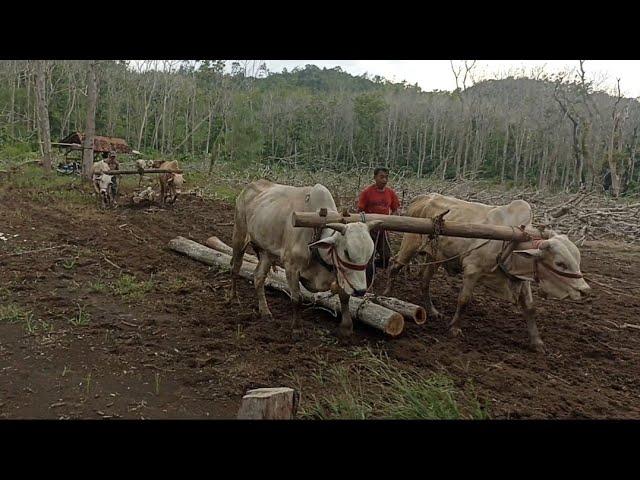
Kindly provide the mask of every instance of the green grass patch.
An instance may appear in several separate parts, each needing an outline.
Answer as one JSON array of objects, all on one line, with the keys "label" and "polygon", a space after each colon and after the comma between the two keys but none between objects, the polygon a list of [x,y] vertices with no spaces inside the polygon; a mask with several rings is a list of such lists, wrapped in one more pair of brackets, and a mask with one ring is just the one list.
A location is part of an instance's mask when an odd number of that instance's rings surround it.
[{"label": "green grass patch", "polygon": [[154,286],[153,280],[143,281],[139,281],[133,276],[126,274],[122,274],[116,281],[111,284],[111,289],[115,294],[128,299],[136,299],[153,290]]},{"label": "green grass patch", "polygon": [[0,305],[0,322],[12,323],[16,323],[24,320],[30,313],[30,312],[17,305],[13,303],[8,303],[10,304]]},{"label": "green grass patch", "polygon": [[78,306],[78,310],[77,314],[67,320],[72,326],[84,326],[90,323],[91,318],[90,314],[83,309],[79,304]]},{"label": "green grass patch", "polygon": [[304,402],[301,409],[301,417],[311,419],[485,419],[490,417],[470,386],[463,390],[456,388],[451,378],[441,374],[428,374],[415,369],[398,367],[384,354],[376,355],[369,349],[356,352],[355,361],[333,365],[322,359],[318,359],[318,367],[312,378],[332,394],[313,395]]},{"label": "green grass patch", "polygon": [[23,325],[25,331],[29,334],[34,334],[40,332],[49,333],[53,331],[53,324],[44,320],[35,318],[32,312],[12,303],[0,306],[0,323],[18,324],[18,323]]},{"label": "green grass patch", "polygon": [[96,282],[91,282],[89,285],[89,291],[92,293],[106,293],[110,290],[109,289],[108,285],[104,283],[99,281],[94,281]]}]

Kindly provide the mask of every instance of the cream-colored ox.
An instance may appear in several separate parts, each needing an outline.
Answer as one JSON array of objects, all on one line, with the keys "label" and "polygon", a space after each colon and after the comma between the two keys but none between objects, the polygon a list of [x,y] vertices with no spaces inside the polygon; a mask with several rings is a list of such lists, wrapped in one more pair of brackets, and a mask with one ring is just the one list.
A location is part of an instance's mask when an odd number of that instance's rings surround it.
[{"label": "cream-colored ox", "polygon": [[[502,241],[438,236],[436,249],[426,236],[408,233],[404,235],[399,252],[394,258],[390,269],[386,294],[390,293],[393,279],[401,268],[409,263],[417,252],[426,253],[428,264],[424,271],[424,284],[425,306],[432,317],[440,317],[439,313],[433,305],[430,295],[430,282],[440,264],[451,274],[463,273],[463,286],[459,296],[457,309],[450,325],[451,335],[461,334],[460,320],[476,286],[480,284],[486,287],[493,296],[519,304],[523,311],[527,324],[531,346],[537,350],[543,350],[543,344],[536,326],[531,288],[531,282],[537,283],[543,295],[562,300],[567,298],[578,300],[589,294],[590,288],[583,278],[580,269],[580,251],[566,236],[547,230],[544,238],[517,244],[510,255],[505,247],[509,245]],[[532,213],[530,205],[521,199],[504,206],[493,206],[465,201],[438,194],[428,194],[416,198],[409,207],[406,215],[422,218],[433,218],[447,211],[444,221],[497,225],[517,227],[531,225]],[[496,260],[501,254],[501,261]]]},{"label": "cream-colored ox", "polygon": [[327,188],[319,184],[309,187],[295,187],[277,184],[264,180],[258,180],[248,185],[239,196],[236,202],[233,248],[231,295],[237,296],[237,279],[246,247],[250,242],[259,257],[259,263],[255,271],[254,280],[261,317],[272,318],[264,293],[264,283],[269,270],[276,260],[280,260],[284,267],[293,304],[293,329],[300,328],[299,309],[301,305],[300,282],[308,290],[314,292],[331,290],[339,294],[342,317],[338,333],[343,336],[349,336],[353,330],[352,319],[348,308],[350,295],[363,296],[367,289],[365,269],[374,251],[374,245],[369,232],[382,222],[359,222],[347,224],[328,224],[321,231],[319,238],[314,238],[314,228],[293,228],[292,215],[294,211],[317,212],[324,207],[330,212],[338,212],[335,203]]},{"label": "cream-colored ox", "polygon": [[104,207],[110,206],[113,202],[113,190],[112,186],[113,176],[108,174],[110,167],[104,160],[102,160],[93,164],[90,172],[93,186],[95,191],[99,197],[102,205]]},{"label": "cream-colored ox", "polygon": [[[170,203],[174,203],[179,193],[180,195],[184,180],[183,175],[178,173],[164,173],[159,174],[160,192],[160,200],[162,204],[166,203],[167,199],[170,199]],[[177,161],[175,160],[161,163],[158,168],[168,170],[179,171],[180,169]]]}]

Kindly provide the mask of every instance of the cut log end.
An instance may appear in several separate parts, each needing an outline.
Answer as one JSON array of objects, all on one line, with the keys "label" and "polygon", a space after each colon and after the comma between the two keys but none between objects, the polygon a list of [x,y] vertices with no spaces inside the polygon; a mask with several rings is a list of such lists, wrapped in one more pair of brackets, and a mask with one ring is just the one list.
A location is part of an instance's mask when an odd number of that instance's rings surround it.
[{"label": "cut log end", "polygon": [[418,307],[414,315],[414,319],[416,324],[421,325],[425,323],[427,319],[427,315],[426,310],[422,307]]},{"label": "cut log end", "polygon": [[385,333],[393,337],[399,336],[402,332],[404,328],[404,319],[402,315],[396,312],[389,316],[388,320],[385,326]]}]

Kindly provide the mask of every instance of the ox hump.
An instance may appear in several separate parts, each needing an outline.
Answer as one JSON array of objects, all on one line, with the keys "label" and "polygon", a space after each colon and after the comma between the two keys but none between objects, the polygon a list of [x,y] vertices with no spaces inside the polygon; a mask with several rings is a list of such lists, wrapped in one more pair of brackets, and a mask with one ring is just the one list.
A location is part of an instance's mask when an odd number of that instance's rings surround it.
[{"label": "ox hump", "polygon": [[305,200],[308,211],[316,211],[321,208],[327,208],[328,210],[337,211],[334,199],[328,189],[324,186],[320,184],[315,184],[310,190]]}]

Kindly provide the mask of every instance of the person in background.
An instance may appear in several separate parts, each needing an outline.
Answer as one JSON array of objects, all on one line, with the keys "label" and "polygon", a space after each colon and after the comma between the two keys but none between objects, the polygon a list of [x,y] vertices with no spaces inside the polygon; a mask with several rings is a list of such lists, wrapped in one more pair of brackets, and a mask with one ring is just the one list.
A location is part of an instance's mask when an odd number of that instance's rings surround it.
[{"label": "person in background", "polygon": [[[110,151],[106,162],[109,166],[110,170],[119,170],[119,163],[116,157],[116,151]],[[114,174],[111,186],[114,203],[117,205],[118,183],[118,176]]]},{"label": "person in background", "polygon": [[[374,170],[374,184],[367,187],[360,193],[357,209],[358,212],[387,215],[391,214],[394,215],[398,214],[400,203],[398,196],[393,189],[387,186],[389,174],[389,170],[384,167],[379,167]],[[366,273],[368,286],[373,278],[374,267],[385,269],[388,267],[391,255],[391,251],[386,231],[382,229],[378,229],[370,233],[375,245],[374,259],[369,263]]]}]

